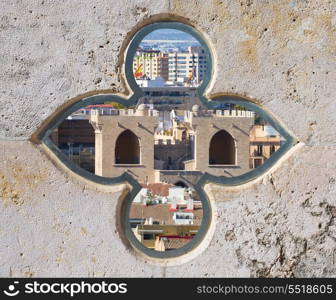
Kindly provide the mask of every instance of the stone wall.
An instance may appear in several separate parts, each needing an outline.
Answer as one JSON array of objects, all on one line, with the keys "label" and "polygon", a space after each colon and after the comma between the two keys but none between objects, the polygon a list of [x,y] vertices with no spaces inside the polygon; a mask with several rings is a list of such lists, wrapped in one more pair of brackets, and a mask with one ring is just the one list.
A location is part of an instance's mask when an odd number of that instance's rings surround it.
[{"label": "stone wall", "polygon": [[[1,2],[0,21],[0,111],[0,276],[140,276],[147,277],[266,276],[336,276],[334,260],[336,242],[336,169],[335,118],[336,62],[335,57],[336,5],[334,1],[322,0],[252,0],[228,1],[143,0],[139,1],[103,0],[95,2],[82,0],[67,1],[36,0],[32,1],[6,0]],[[214,53],[214,76],[207,94],[235,94],[252,98],[276,116],[301,142],[275,167],[261,178],[243,187],[228,188],[211,184],[205,186],[213,204],[214,217],[212,229],[205,243],[197,253],[168,263],[152,262],[136,253],[123,242],[118,225],[118,207],[125,194],[126,185],[119,185],[107,190],[75,176],[45,151],[44,147],[30,141],[31,135],[57,110],[77,100],[80,95],[111,92],[129,94],[122,71],[124,52],[132,35],[140,27],[151,22],[166,19],[181,20],[194,26],[205,35]]]}]

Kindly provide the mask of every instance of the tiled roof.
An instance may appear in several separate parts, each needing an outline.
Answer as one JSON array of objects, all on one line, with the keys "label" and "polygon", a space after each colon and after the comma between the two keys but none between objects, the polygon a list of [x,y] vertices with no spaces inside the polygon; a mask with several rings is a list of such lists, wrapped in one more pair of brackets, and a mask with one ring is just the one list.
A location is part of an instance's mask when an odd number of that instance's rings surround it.
[{"label": "tiled roof", "polygon": [[92,104],[94,105],[89,105],[85,107],[86,109],[99,108],[113,108],[115,107],[111,104]]},{"label": "tiled roof", "polygon": [[168,204],[161,204],[144,206],[143,204],[139,203],[133,203],[130,210],[130,218],[143,218],[143,219],[152,217],[154,221],[159,221],[160,223],[164,222],[166,224],[173,224],[173,213],[169,211],[170,205]]},{"label": "tiled roof", "polygon": [[189,243],[191,240],[192,239],[178,238],[171,238],[173,239],[167,238],[169,239],[162,239],[165,247],[165,250],[169,250],[181,248],[182,247]]},{"label": "tiled roof", "polygon": [[159,183],[154,183],[150,184],[147,184],[149,185],[143,184],[142,187],[146,188],[154,195],[164,196],[168,196],[169,194],[169,188],[173,186],[174,185],[169,184]]},{"label": "tiled roof", "polygon": [[[170,210],[170,204],[161,204],[144,206],[142,203],[132,203],[130,211],[130,219],[139,218],[143,219],[152,217],[153,221],[157,221],[161,224],[169,225],[170,224],[174,224],[173,220],[173,216],[174,212]],[[193,211],[195,218],[193,223],[197,224],[201,222],[203,215],[203,209],[197,209]]]}]

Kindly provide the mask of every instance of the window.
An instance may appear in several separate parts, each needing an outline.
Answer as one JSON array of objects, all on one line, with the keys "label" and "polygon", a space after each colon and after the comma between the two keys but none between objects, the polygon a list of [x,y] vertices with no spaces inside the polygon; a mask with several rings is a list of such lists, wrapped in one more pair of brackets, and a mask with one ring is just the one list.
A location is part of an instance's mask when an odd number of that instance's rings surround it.
[{"label": "window", "polygon": [[209,153],[209,164],[212,165],[226,165],[235,164],[235,143],[231,135],[227,132],[223,130],[222,130],[218,132],[212,137],[212,138],[210,142]]},{"label": "window", "polygon": [[115,163],[118,164],[139,164],[140,160],[140,149],[139,142],[137,137],[133,132],[129,130],[125,130],[125,131],[121,133],[117,139],[115,149]]}]

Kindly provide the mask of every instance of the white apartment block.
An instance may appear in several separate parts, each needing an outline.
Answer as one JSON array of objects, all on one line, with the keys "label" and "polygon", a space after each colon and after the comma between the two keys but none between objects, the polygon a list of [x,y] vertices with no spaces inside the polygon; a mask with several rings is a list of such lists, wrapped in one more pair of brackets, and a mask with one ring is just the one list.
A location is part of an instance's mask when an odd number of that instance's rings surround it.
[{"label": "white apartment block", "polygon": [[176,83],[176,82],[180,82],[189,85],[199,85],[203,79],[206,71],[207,65],[206,57],[204,49],[200,47],[188,47],[188,52],[173,52],[168,54],[169,62],[168,60],[169,77],[168,75],[169,81]]}]

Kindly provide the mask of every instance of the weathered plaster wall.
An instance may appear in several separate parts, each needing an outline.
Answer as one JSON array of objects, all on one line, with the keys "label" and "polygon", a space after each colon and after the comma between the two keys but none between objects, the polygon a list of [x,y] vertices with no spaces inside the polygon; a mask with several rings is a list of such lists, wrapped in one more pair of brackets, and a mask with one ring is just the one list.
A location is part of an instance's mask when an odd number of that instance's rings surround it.
[{"label": "weathered plaster wall", "polygon": [[[0,14],[0,140],[0,276],[299,276],[335,276],[336,272],[336,162],[335,125],[336,39],[336,3],[330,0],[290,0],[268,1],[259,0],[221,1],[148,0],[136,1],[122,0],[78,1],[22,1],[2,0]],[[27,140],[50,114],[70,99],[87,92],[98,90],[124,91],[123,80],[118,72],[119,51],[125,47],[124,41],[137,24],[152,16],[161,13],[171,13],[188,18],[193,25],[207,36],[215,54],[215,77],[209,93],[234,93],[255,98],[283,122],[305,145],[259,182],[241,189],[227,189],[217,186],[208,186],[209,194],[216,203],[217,219],[213,238],[206,249],[183,266],[165,267],[148,263],[144,259],[134,255],[121,241],[116,225],[115,217],[118,199],[121,195],[122,185],[113,192],[99,192],[91,185],[70,175],[56,164],[38,147]]]}]

